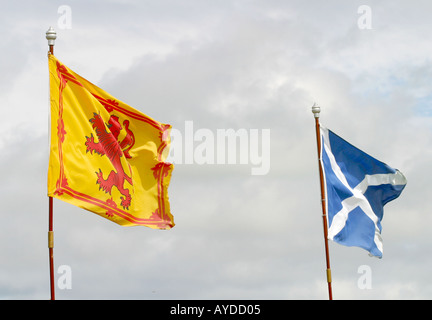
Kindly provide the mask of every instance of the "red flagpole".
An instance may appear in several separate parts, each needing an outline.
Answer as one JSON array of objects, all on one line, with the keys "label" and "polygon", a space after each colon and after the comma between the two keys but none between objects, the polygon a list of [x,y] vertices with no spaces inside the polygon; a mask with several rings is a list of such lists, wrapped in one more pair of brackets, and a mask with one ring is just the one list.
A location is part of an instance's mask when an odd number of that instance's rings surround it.
[{"label": "red flagpole", "polygon": [[49,221],[48,242],[49,253],[50,275],[50,282],[51,300],[55,300],[55,294],[54,273],[54,264],[53,253],[54,243],[53,222],[53,198],[49,196]]},{"label": "red flagpole", "polygon": [[326,269],[328,288],[329,300],[333,300],[332,294],[331,277],[330,259],[329,255],[328,238],[328,228],[327,221],[326,204],[325,189],[323,173],[322,162],[322,150],[320,128],[319,117],[320,111],[320,107],[315,104],[311,107],[315,118],[317,146],[320,181],[322,212],[323,223],[324,235],[325,251],[326,259]]},{"label": "red flagpole", "polygon": [[[49,196],[49,221],[48,242],[49,254],[50,276],[50,284],[51,300],[55,300],[55,288],[54,269],[54,265],[53,252],[54,244],[53,221],[53,198]],[[54,44],[56,37],[56,32],[51,26],[46,33],[46,39],[48,40],[49,50],[49,54],[54,54]]]}]

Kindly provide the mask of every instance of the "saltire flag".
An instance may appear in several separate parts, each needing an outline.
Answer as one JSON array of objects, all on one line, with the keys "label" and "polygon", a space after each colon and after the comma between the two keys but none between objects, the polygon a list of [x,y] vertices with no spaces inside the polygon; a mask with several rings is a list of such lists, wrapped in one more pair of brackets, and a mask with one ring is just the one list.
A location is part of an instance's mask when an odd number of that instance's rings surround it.
[{"label": "saltire flag", "polygon": [[169,152],[171,126],[157,121],[140,112],[120,101],[75,73],[50,54],[49,59],[51,123],[50,152],[48,174],[48,196],[54,197],[97,214],[123,226],[141,225],[156,229],[171,229],[174,225],[168,197],[168,188],[173,168],[172,164],[165,162]]},{"label": "saltire flag", "polygon": [[407,180],[399,170],[391,168],[386,164],[375,159],[352,145],[328,129],[321,126],[322,148],[322,163],[325,179],[327,214],[328,212],[328,238],[342,245],[360,247],[368,251],[370,255],[382,258],[383,248],[381,233],[382,229],[381,222],[383,218],[383,208],[385,204],[397,198],[405,187]]}]

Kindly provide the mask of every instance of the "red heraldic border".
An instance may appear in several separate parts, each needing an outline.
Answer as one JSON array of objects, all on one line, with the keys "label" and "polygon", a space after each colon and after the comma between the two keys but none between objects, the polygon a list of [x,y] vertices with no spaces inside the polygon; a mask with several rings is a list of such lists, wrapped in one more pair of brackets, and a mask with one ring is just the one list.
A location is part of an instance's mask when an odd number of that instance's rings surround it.
[{"label": "red heraldic border", "polygon": [[[170,213],[166,211],[165,194],[167,191],[163,183],[164,178],[171,174],[173,167],[172,163],[160,162],[152,168],[153,174],[157,184],[158,207],[149,219],[138,218],[128,212],[117,207],[114,201],[110,200],[104,201],[82,193],[69,187],[64,171],[63,160],[63,151],[62,146],[64,142],[66,133],[63,118],[63,91],[69,81],[79,86],[84,87],[75,76],[70,73],[65,66],[61,64],[57,61],[57,74],[60,81],[59,88],[59,110],[57,126],[58,145],[60,168],[59,178],[56,184],[56,190],[54,194],[59,196],[64,193],[76,199],[99,207],[107,210],[106,215],[111,216],[115,215],[129,222],[133,225],[143,225],[159,229],[167,229],[172,228],[174,224],[171,219]],[[104,107],[109,112],[116,111],[138,121],[143,121],[160,131],[160,135],[161,143],[157,149],[158,155],[158,161],[161,161],[163,150],[167,147],[169,130],[171,126],[167,124],[161,124],[143,115],[120,107],[118,102],[103,98],[91,92],[91,93]]]}]

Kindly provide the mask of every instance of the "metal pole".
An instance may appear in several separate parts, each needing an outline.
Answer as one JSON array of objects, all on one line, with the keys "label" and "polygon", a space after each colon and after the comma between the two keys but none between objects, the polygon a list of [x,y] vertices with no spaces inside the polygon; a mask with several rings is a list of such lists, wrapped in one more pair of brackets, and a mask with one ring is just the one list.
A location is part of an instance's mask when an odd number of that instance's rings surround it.
[{"label": "metal pole", "polygon": [[49,253],[50,275],[50,284],[51,300],[55,300],[55,296],[54,271],[54,259],[53,254],[54,242],[53,221],[53,198],[49,196],[49,221],[48,242]]},{"label": "metal pole", "polygon": [[323,172],[322,161],[322,150],[321,139],[319,118],[320,112],[320,107],[315,104],[312,107],[312,111],[315,117],[316,131],[317,146],[320,181],[321,197],[322,211],[323,224],[324,234],[325,252],[326,258],[326,268],[327,280],[328,286],[329,300],[333,299],[332,295],[331,276],[330,259],[329,255],[328,238],[328,230],[326,208],[326,204],[325,189]]},{"label": "metal pole", "polygon": [[[49,254],[50,276],[50,284],[51,300],[55,300],[55,296],[54,265],[53,251],[54,245],[53,219],[53,198],[49,196],[49,221],[48,242]],[[49,50],[49,54],[54,54],[54,45],[56,37],[56,32],[51,26],[46,33],[46,39],[48,40]]]}]

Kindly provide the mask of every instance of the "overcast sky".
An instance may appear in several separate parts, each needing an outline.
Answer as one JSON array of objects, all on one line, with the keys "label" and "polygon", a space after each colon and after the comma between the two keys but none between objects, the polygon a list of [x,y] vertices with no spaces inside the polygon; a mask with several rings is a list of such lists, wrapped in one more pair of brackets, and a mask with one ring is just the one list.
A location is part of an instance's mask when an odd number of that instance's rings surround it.
[{"label": "overcast sky", "polygon": [[[430,39],[432,3],[425,0],[338,1],[252,0],[211,1],[207,0],[77,1],[3,1],[0,6],[1,58],[0,96],[1,106],[0,147],[1,192],[0,273],[0,299],[49,299],[47,166],[49,149],[48,139],[49,99],[46,31],[51,26],[58,31],[54,55],[68,67],[121,100],[159,121],[171,124],[185,140],[185,127],[192,123],[194,132],[206,128],[216,135],[218,129],[257,131],[260,138],[266,129],[270,132],[270,168],[266,175],[251,175],[254,163],[220,164],[176,163],[169,189],[170,203],[176,226],[167,232],[143,227],[122,227],[96,215],[54,199],[54,216],[56,280],[62,275],[56,269],[65,264],[72,272],[72,289],[56,289],[57,299],[327,299],[325,263],[314,120],[311,110],[314,101],[321,106],[321,123],[364,151],[404,173],[409,183],[399,198],[385,206],[383,223],[384,254],[382,260],[370,257],[365,250],[330,243],[334,299],[432,299],[431,269],[432,219],[430,168],[432,161],[432,43]],[[370,268],[372,289],[363,289],[357,284],[363,274],[357,272],[364,264]],[[63,4],[69,11],[58,10]]]}]

